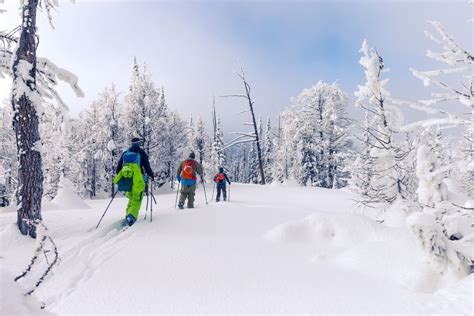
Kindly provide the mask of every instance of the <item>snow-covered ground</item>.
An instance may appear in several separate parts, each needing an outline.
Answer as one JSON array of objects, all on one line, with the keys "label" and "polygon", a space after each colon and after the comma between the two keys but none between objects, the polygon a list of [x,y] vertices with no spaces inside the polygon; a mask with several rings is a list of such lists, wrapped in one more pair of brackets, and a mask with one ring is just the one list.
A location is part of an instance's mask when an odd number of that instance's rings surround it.
[{"label": "snow-covered ground", "polygon": [[[167,192],[156,195],[158,205],[154,207],[153,222],[143,220],[145,202],[138,223],[124,231],[119,228],[127,199],[117,197],[98,230],[94,229],[109,200],[84,201],[75,199],[69,192],[61,192],[57,200],[46,204],[43,216],[59,249],[61,262],[33,297],[25,298],[20,295],[33,287],[35,280],[32,275],[18,284],[11,280],[26,267],[36,246],[35,241],[19,235],[15,225],[16,214],[11,207],[0,211],[1,310],[8,315],[24,314],[43,315],[57,314],[156,313],[425,313],[473,314],[473,275],[457,281],[436,275],[413,237],[405,227],[387,227],[361,215],[353,206],[353,197],[348,191],[273,185],[264,186],[234,184],[232,188],[230,203],[205,203],[202,189],[197,192],[197,209],[178,210],[174,209],[175,193]],[[39,310],[42,303],[47,308]],[[42,261],[37,268],[44,268]],[[209,185],[208,195],[213,191]]]}]

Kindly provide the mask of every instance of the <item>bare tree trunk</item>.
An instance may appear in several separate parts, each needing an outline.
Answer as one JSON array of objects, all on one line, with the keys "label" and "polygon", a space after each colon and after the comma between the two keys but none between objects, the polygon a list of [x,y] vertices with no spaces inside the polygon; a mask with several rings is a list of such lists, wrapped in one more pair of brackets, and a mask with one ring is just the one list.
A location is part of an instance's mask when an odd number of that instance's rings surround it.
[{"label": "bare tree trunk", "polygon": [[96,160],[97,159],[93,158],[92,167],[92,174],[91,187],[91,191],[90,195],[91,199],[96,197]]},{"label": "bare tree trunk", "polygon": [[260,174],[261,178],[261,184],[265,184],[265,176],[264,172],[262,155],[261,150],[260,142],[256,120],[253,107],[253,102],[250,95],[250,87],[248,83],[246,82],[243,70],[242,68],[242,78],[246,92],[247,97],[249,104],[249,108],[251,113],[252,119],[255,135],[255,139],[257,147],[257,153],[259,165]]},{"label": "bare tree trunk", "polygon": [[217,119],[215,103],[215,98],[213,95],[213,109],[212,113],[213,119],[213,142],[214,142],[216,138],[217,128]]},{"label": "bare tree trunk", "polygon": [[[35,106],[26,92],[21,95],[13,95],[11,101],[14,113],[13,126],[15,132],[19,164],[18,179],[17,201],[18,205],[17,210],[17,224],[21,233],[36,238],[36,232],[34,221],[41,220],[41,200],[43,192],[43,178],[41,154],[35,146],[39,145],[40,137],[38,126],[39,122]],[[14,87],[16,81],[22,81],[21,68],[31,64],[28,81],[18,84],[26,84],[31,92],[36,91],[36,16],[38,0],[29,0],[23,4],[22,15],[22,19],[20,40],[13,65],[13,77]]]}]

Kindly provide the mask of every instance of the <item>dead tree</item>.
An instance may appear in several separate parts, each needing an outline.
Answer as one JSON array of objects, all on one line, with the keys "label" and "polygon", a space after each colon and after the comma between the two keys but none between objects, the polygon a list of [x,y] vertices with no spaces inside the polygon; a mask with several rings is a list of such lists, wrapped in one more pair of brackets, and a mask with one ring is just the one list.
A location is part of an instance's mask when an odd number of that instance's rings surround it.
[{"label": "dead tree", "polygon": [[239,114],[250,112],[251,116],[252,122],[248,123],[244,123],[244,125],[249,126],[253,126],[253,133],[244,133],[238,132],[237,134],[240,135],[233,140],[226,146],[226,148],[242,143],[254,142],[256,144],[259,167],[260,174],[261,180],[261,184],[265,184],[265,177],[263,165],[263,158],[260,141],[260,136],[258,132],[258,128],[254,110],[254,105],[255,101],[251,97],[251,88],[246,79],[244,71],[242,66],[240,66],[240,73],[237,74],[241,79],[244,85],[245,90],[245,94],[241,94],[225,95],[221,97],[230,97],[243,98],[247,100],[249,108],[238,113]]}]

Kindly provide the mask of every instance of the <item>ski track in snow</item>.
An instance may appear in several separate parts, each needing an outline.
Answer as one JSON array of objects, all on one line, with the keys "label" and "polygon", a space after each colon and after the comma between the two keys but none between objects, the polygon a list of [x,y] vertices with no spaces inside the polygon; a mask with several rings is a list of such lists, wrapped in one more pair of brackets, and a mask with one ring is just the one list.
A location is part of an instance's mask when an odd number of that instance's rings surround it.
[{"label": "ski track in snow", "polygon": [[104,230],[100,230],[93,233],[91,237],[87,238],[72,249],[62,255],[61,265],[64,265],[68,270],[71,266],[81,266],[80,270],[73,276],[67,276],[70,280],[68,285],[66,286],[66,290],[57,296],[48,297],[45,303],[50,304],[51,308],[54,308],[55,302],[59,302],[66,298],[76,291],[81,285],[93,277],[104,263],[113,258],[120,250],[121,242],[125,241],[131,237],[131,234],[127,234],[127,229],[122,227],[121,220],[114,224],[108,227]]},{"label": "ski track in snow", "polygon": [[[198,189],[195,209],[177,210],[173,208],[175,194],[156,195],[158,205],[154,207],[153,223],[143,219],[146,200],[143,204],[138,223],[122,231],[121,223],[126,200],[120,197],[112,205],[99,228],[94,229],[108,201],[104,200],[86,201],[91,209],[45,211],[44,216],[59,248],[61,261],[38,291],[36,296],[46,303],[47,309],[59,314],[90,313],[360,313],[426,313],[469,314],[472,309],[472,277],[437,291],[435,279],[425,268],[423,258],[404,229],[386,227],[352,212],[352,196],[346,191],[270,186],[232,185],[232,203],[204,203],[203,192]],[[12,226],[3,229],[3,224],[14,221],[16,213],[0,213],[0,232],[13,245],[2,250],[2,269],[9,267],[6,263],[16,262],[14,245],[23,245],[26,241],[15,237]],[[28,258],[29,253],[22,251],[20,258]]]}]

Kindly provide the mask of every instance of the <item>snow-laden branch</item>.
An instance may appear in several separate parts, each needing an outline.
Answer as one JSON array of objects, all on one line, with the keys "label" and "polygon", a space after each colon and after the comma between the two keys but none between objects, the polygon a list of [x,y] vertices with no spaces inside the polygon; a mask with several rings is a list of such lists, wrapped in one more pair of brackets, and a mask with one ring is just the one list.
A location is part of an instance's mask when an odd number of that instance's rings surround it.
[{"label": "snow-laden branch", "polygon": [[433,34],[427,31],[425,33],[428,38],[432,40],[443,48],[444,52],[440,53],[436,53],[428,51],[427,55],[431,58],[446,63],[451,66],[461,63],[474,64],[474,59],[473,54],[459,45],[453,37],[444,27],[439,21],[428,21],[428,23],[432,25],[438,33],[441,39],[436,38]]},{"label": "snow-laden branch", "polygon": [[[80,88],[78,84],[78,78],[72,73],[58,66],[48,59],[38,57],[36,68],[37,79],[36,91],[31,91],[31,87],[27,86],[27,82],[32,79],[29,73],[32,65],[23,60],[18,66],[18,77],[15,81],[12,90],[13,95],[18,98],[25,93],[31,96],[31,98],[38,107],[41,103],[39,100],[53,99],[63,106],[65,106],[65,104],[57,92],[56,87],[60,81],[67,83],[78,97],[84,97],[84,93]],[[0,48],[0,78],[5,78],[5,76],[12,76],[12,60],[14,56],[13,52],[5,48]]]},{"label": "snow-laden branch", "polygon": [[255,142],[255,139],[246,139],[248,140],[243,140],[235,142],[232,142],[224,147],[221,151],[223,151],[227,149],[236,145],[241,144]]},{"label": "snow-laden branch", "polygon": [[250,139],[255,140],[255,136],[243,135],[241,135],[235,138],[231,141],[230,140],[230,144],[234,143],[235,142],[243,139],[244,138],[252,138]]},{"label": "snow-laden branch", "polygon": [[474,121],[467,120],[465,119],[461,119],[454,117],[448,117],[446,118],[433,118],[415,122],[406,125],[402,127],[401,126],[401,131],[406,132],[414,131],[418,128],[427,128],[435,126],[446,125],[457,126],[461,125],[474,124]]},{"label": "snow-laden branch", "polygon": [[250,137],[255,138],[256,136],[256,134],[255,133],[251,133],[237,132],[233,132],[233,134],[237,134],[238,135]]},{"label": "snow-laden branch", "polygon": [[42,73],[48,80],[55,84],[57,84],[56,78],[66,83],[68,83],[75,93],[77,97],[84,97],[84,94],[78,85],[78,78],[72,73],[64,69],[59,67],[52,62],[46,58],[38,58],[37,63],[38,71]]}]

